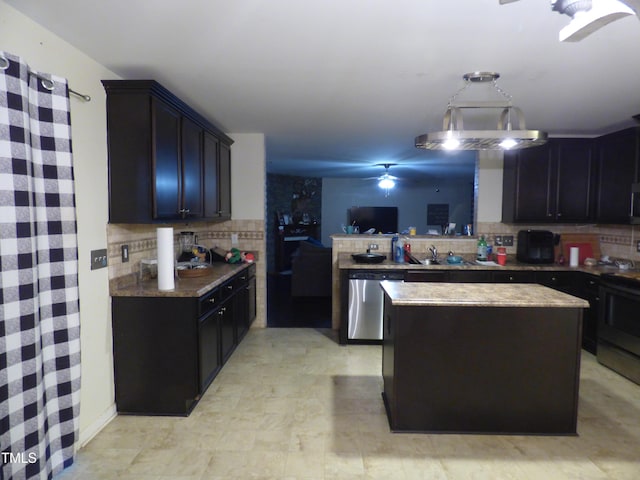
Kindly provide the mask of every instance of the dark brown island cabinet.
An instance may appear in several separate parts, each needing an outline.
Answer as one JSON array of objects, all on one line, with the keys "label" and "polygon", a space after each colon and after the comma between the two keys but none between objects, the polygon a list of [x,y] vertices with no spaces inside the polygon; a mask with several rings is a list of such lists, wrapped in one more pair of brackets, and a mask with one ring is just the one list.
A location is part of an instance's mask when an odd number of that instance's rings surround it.
[{"label": "dark brown island cabinet", "polygon": [[382,371],[384,388],[383,396],[391,430],[395,432],[421,432],[576,435],[577,422],[582,312],[588,305],[586,301],[540,285],[511,284],[487,291],[486,284],[381,282],[385,295],[384,303]]},{"label": "dark brown island cabinet", "polygon": [[200,297],[116,296],[112,297],[112,319],[116,405],[119,413],[143,415],[188,415],[246,334],[256,315],[256,280],[255,263]]},{"label": "dark brown island cabinet", "polygon": [[151,223],[173,221],[220,221],[231,219],[231,139],[193,109],[154,80],[102,80],[107,96],[107,128],[109,179],[109,223]]}]

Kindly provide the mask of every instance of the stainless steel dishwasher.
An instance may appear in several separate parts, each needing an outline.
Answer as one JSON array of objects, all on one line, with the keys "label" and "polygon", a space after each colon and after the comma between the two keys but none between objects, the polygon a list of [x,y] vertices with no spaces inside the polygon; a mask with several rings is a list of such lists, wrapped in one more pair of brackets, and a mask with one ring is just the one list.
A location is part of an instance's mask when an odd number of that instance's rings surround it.
[{"label": "stainless steel dishwasher", "polygon": [[350,272],[349,277],[348,326],[348,340],[382,340],[383,326],[383,292],[379,281],[386,280],[402,281],[404,276],[403,272],[369,272]]}]

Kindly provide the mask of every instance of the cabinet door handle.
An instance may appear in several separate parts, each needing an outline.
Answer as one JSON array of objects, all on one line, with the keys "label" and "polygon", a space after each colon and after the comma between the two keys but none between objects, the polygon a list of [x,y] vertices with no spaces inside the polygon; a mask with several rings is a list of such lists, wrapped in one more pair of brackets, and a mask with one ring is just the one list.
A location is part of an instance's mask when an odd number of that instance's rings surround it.
[{"label": "cabinet door handle", "polygon": [[227,285],[227,287],[226,287],[229,291],[233,290],[233,285]]},{"label": "cabinet door handle", "polygon": [[215,299],[214,297],[210,298],[209,297],[208,301],[210,304],[214,304],[216,300]]}]

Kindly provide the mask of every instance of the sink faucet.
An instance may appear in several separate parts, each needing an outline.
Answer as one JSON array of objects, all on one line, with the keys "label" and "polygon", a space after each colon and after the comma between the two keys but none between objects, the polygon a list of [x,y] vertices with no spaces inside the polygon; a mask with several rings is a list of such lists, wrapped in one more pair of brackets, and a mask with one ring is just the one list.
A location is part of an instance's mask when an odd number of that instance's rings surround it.
[{"label": "sink faucet", "polygon": [[437,261],[438,250],[437,249],[433,244],[430,248],[429,246],[429,251],[431,252],[432,256],[431,260],[433,261]]}]

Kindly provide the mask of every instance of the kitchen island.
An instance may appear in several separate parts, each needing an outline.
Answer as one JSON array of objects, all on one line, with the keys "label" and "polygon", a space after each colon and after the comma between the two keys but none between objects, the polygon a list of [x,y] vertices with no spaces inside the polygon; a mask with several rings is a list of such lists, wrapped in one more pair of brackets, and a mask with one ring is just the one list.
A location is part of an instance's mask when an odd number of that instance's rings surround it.
[{"label": "kitchen island", "polygon": [[398,432],[450,432],[576,435],[581,341],[582,314],[589,302],[540,285],[532,284],[411,283],[383,281],[384,301],[382,373],[384,382],[383,396],[391,430]]}]

